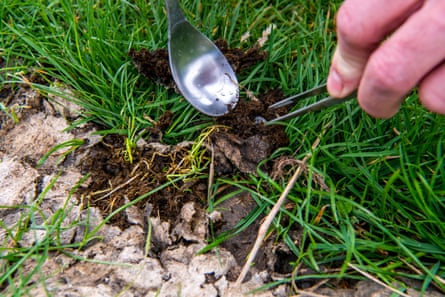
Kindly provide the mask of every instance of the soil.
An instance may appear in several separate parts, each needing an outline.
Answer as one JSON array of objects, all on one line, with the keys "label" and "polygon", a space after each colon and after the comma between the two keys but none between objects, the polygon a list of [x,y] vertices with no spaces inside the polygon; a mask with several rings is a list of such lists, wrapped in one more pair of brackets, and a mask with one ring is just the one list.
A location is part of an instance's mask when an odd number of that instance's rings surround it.
[{"label": "soil", "polygon": [[[178,296],[241,296],[270,282],[290,275],[292,268],[288,263],[295,258],[287,247],[269,238],[258,255],[248,280],[236,288],[234,283],[256,236],[259,220],[240,234],[224,242],[219,248],[203,254],[197,253],[207,245],[211,223],[216,233],[228,231],[257,206],[248,193],[241,193],[223,203],[218,212],[207,213],[208,180],[196,177],[177,181],[159,190],[154,190],[170,181],[173,174],[186,172],[191,169],[190,151],[194,143],[185,141],[171,146],[155,141],[141,141],[133,153],[131,163],[125,151],[124,138],[118,135],[98,136],[94,133],[101,127],[86,125],[66,131],[71,121],[81,113],[80,108],[58,97],[46,98],[28,86],[7,86],[0,90],[1,103],[8,108],[13,108],[16,119],[5,113],[0,113],[0,206],[0,220],[10,230],[15,230],[21,217],[27,217],[37,201],[41,211],[32,223],[38,226],[66,205],[65,229],[61,234],[59,243],[68,245],[80,242],[109,215],[140,196],[153,191],[147,197],[115,214],[96,234],[97,238],[82,249],[69,250],[62,253],[53,251],[30,281],[29,296]],[[283,97],[281,90],[271,90],[255,98],[242,98],[234,111],[228,115],[214,120],[218,127],[210,135],[204,158],[213,159],[214,176],[224,176],[256,174],[257,165],[278,148],[289,143],[282,126],[265,126],[256,122],[257,117],[271,118],[277,115],[267,112],[267,106]],[[149,51],[142,49],[129,51],[136,67],[145,77],[172,88],[166,50]],[[268,55],[256,48],[245,51],[230,48],[220,40],[218,44],[237,72],[244,71]],[[389,294],[385,289],[368,281],[352,284],[347,288],[333,290],[324,285],[314,291],[327,296],[370,296],[374,294]],[[25,233],[17,243],[5,230],[0,230],[0,240],[7,247],[30,247],[45,236],[44,232],[37,228]],[[82,140],[83,144],[71,153],[66,147],[49,156],[42,166],[37,166],[40,159],[54,146],[73,139]],[[293,293],[290,285],[282,285],[252,294],[256,296],[286,296]],[[277,178],[282,178],[279,159],[266,164],[260,169]],[[166,113],[151,130],[162,133],[170,125],[171,113]],[[31,271],[39,264],[30,258],[24,262],[23,274]],[[10,293],[7,282],[0,285],[0,295]],[[302,288],[310,287],[316,280],[309,280],[297,284]],[[297,240],[301,231],[296,225],[293,236]],[[218,195],[223,195],[233,189],[227,188]],[[0,271],[5,263],[0,257]],[[328,286],[335,287],[337,282],[333,281]],[[78,190],[71,196],[73,187]],[[36,75],[31,81],[40,79]],[[87,175],[87,180],[80,182]]]},{"label": "soil", "polygon": [[[233,169],[239,170],[244,173],[255,173],[259,162],[263,160],[278,148],[288,144],[288,139],[282,127],[275,125],[268,126],[262,125],[257,118],[271,119],[288,111],[285,107],[272,112],[267,110],[268,106],[284,98],[283,93],[278,88],[267,92],[258,97],[250,96],[252,98],[240,98],[236,108],[227,115],[215,119],[215,124],[225,126],[210,136],[215,147],[215,170],[217,174],[226,174],[233,173]],[[169,88],[174,86],[168,62],[168,51],[164,49],[158,49],[154,51],[130,49],[129,56],[133,59],[133,63],[141,74],[151,80],[162,84]],[[224,40],[217,40],[215,43],[227,58],[236,73],[241,73],[250,67],[267,58],[267,53],[256,47],[244,51],[237,48],[229,48]]]},{"label": "soil", "polygon": [[[157,49],[153,51],[144,48],[136,50],[136,49],[131,48],[128,54],[132,59],[133,63],[140,73],[149,79],[158,83],[162,84],[167,87],[174,87],[174,82],[170,72],[167,49]],[[220,39],[215,41],[216,45],[224,54],[236,73],[240,73],[250,67],[267,58],[267,53],[256,47],[250,49],[244,50],[236,48],[229,48],[226,41]]]}]

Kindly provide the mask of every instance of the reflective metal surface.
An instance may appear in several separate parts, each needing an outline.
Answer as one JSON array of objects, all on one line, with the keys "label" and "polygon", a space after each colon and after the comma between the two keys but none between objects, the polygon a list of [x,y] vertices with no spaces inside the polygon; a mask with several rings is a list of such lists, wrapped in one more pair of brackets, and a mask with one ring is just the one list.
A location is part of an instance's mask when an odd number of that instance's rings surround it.
[{"label": "reflective metal surface", "polygon": [[211,116],[221,116],[231,111],[236,105],[238,101],[239,91],[236,75],[225,57],[213,43],[190,24],[186,20],[181,10],[177,0],[165,0],[169,22],[169,41],[168,45],[170,66],[174,80],[179,90],[188,102],[201,112]]}]

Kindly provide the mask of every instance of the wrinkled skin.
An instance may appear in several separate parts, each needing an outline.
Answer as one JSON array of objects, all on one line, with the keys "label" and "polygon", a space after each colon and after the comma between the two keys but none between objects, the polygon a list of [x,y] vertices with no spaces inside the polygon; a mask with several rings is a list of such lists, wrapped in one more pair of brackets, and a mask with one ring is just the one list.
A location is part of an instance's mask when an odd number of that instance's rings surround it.
[{"label": "wrinkled skin", "polygon": [[445,0],[367,0],[346,0],[340,8],[337,17],[338,44],[334,54],[328,79],[328,92],[335,97],[345,97],[358,87],[358,100],[361,107],[371,116],[379,118],[388,118],[393,116],[399,109],[406,96],[413,88],[418,87],[418,92],[421,103],[429,110],[436,113],[445,114]]}]

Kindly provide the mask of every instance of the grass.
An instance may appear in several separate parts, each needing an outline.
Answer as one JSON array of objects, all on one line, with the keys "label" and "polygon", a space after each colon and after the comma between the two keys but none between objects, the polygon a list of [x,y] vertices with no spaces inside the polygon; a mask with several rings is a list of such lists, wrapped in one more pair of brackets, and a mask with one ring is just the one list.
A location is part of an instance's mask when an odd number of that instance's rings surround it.
[{"label": "grass", "polygon": [[[283,123],[291,143],[273,153],[270,160],[286,154],[300,160],[311,151],[307,174],[293,189],[288,198],[293,207],[283,209],[275,220],[273,230],[296,256],[294,267],[304,264],[317,273],[301,276],[296,275],[284,281],[297,281],[309,278],[359,278],[359,274],[347,265],[352,264],[388,284],[403,276],[422,281],[422,291],[434,284],[444,290],[445,266],[445,222],[445,167],[443,156],[445,117],[428,113],[417,103],[417,95],[413,92],[396,116],[389,120],[375,120],[363,113],[354,102]],[[0,53],[6,66],[0,70],[0,85],[26,83],[22,77],[35,72],[41,73],[48,82],[32,86],[45,93],[55,93],[75,101],[86,109],[82,120],[76,123],[91,121],[103,126],[103,134],[116,133],[126,136],[128,151],[143,136],[142,131],[169,110],[174,113],[173,123],[164,135],[163,142],[173,144],[183,140],[198,140],[203,129],[212,125],[211,119],[195,111],[178,95],[144,79],[136,72],[127,54],[130,48],[167,48],[167,24],[162,0],[113,1],[68,0],[10,0],[0,6]],[[290,95],[318,84],[325,80],[335,42],[334,17],[340,1],[301,1],[279,0],[268,3],[264,1],[185,1],[181,2],[189,20],[211,39],[225,38],[232,47],[251,47],[271,23],[275,26],[265,48],[269,53],[268,60],[238,75],[241,86],[257,94],[267,89],[281,87],[285,93]],[[285,187],[288,179],[276,180],[260,171],[258,176],[215,179],[215,188],[230,185],[249,192],[258,204],[258,208],[238,225],[234,233],[239,232],[269,210]],[[17,283],[12,279],[15,274],[22,280],[16,291],[24,290],[30,277],[19,273],[22,262],[30,255],[44,261],[50,249],[65,249],[49,238],[30,250],[12,251],[2,247],[0,258],[6,261],[0,282]],[[297,242],[290,231],[297,225],[303,229],[301,237]],[[319,145],[313,151],[311,145],[329,123]],[[52,235],[60,220],[48,220]],[[211,247],[217,245],[230,234],[215,239]],[[319,186],[318,176],[322,178],[329,191]],[[251,36],[243,43],[240,38],[248,31]],[[208,208],[217,208],[219,201],[211,201]],[[1,111],[13,115],[1,105]],[[67,86],[72,92],[62,92]]]},{"label": "grass", "polygon": [[[85,245],[88,240],[87,236],[82,242],[71,244],[62,243],[61,238],[63,234],[76,226],[80,221],[74,221],[69,224],[66,223],[68,217],[73,208],[73,204],[71,203],[72,193],[76,190],[77,185],[72,191],[65,201],[65,205],[50,215],[46,210],[42,209],[41,205],[46,196],[61,175],[55,175],[48,183],[42,191],[31,204],[23,207],[18,221],[12,226],[6,226],[1,220],[0,223],[1,232],[7,235],[2,240],[0,248],[0,259],[2,260],[0,282],[2,285],[6,283],[10,285],[8,289],[11,296],[22,296],[29,290],[29,286],[33,283],[32,279],[37,275],[41,277],[39,272],[43,264],[49,256],[50,252],[60,252]],[[33,236],[37,244],[32,245],[20,244],[27,234]],[[24,264],[27,260],[32,269],[24,269]],[[8,246],[12,240],[17,246],[13,247]],[[0,206],[1,210],[8,210],[7,206]],[[87,231],[85,235],[89,235]]]}]

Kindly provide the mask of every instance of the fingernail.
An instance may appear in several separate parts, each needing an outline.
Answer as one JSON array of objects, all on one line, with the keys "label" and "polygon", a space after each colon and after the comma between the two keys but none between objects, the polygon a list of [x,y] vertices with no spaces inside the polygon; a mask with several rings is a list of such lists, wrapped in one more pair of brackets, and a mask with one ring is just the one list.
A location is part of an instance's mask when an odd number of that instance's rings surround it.
[{"label": "fingernail", "polygon": [[327,84],[327,89],[331,96],[336,97],[342,97],[343,93],[344,85],[342,80],[340,76],[336,70],[331,68],[331,70],[328,77]]}]

